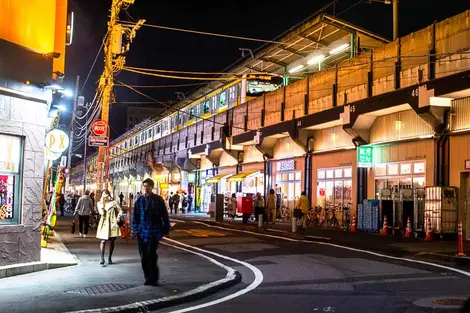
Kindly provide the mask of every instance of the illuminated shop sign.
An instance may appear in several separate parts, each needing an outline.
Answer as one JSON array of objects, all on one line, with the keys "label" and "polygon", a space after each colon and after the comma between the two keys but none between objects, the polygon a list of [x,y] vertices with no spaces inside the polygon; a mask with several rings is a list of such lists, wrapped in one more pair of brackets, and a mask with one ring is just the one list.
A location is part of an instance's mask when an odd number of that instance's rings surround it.
[{"label": "illuminated shop sign", "polygon": [[286,161],[282,161],[278,162],[278,171],[282,171],[295,170],[295,160],[288,160]]},{"label": "illuminated shop sign", "polygon": [[373,159],[373,151],[372,147],[368,146],[361,146],[357,148],[358,156],[358,167],[363,168],[370,168],[372,167]]}]

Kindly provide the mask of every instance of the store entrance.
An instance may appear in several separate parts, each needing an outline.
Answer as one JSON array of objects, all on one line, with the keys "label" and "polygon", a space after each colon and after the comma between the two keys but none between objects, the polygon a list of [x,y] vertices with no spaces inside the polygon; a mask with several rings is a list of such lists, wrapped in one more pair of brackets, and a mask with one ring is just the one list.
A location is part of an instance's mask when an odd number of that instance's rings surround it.
[{"label": "store entrance", "polygon": [[459,200],[459,212],[463,211],[465,215],[464,229],[465,233],[464,235],[466,240],[470,240],[470,172],[461,173],[460,181]]}]

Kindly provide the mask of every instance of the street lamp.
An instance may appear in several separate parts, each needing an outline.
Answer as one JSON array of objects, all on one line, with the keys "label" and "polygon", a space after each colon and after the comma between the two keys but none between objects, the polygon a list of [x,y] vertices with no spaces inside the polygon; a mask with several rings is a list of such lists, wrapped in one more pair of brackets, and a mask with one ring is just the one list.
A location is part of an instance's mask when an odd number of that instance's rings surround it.
[{"label": "street lamp", "polygon": [[392,4],[393,2],[393,40],[396,40],[398,37],[398,0],[368,0],[369,3],[373,2],[377,2],[387,4]]}]

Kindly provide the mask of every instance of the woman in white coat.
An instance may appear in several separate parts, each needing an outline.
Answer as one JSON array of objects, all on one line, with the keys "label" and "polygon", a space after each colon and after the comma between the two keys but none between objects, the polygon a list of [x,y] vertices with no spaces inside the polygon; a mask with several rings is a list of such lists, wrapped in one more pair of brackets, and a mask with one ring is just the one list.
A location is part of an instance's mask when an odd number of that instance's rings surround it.
[{"label": "woman in white coat", "polygon": [[112,255],[114,251],[116,238],[120,235],[120,228],[118,224],[118,221],[123,219],[122,210],[115,200],[111,196],[108,190],[104,189],[102,193],[100,201],[97,204],[97,208],[100,215],[100,219],[99,224],[97,230],[96,238],[101,239],[100,249],[101,255],[100,265],[104,266],[105,261],[104,258],[106,243],[108,240],[110,243],[109,253],[108,260],[108,264],[113,264],[112,259]]}]

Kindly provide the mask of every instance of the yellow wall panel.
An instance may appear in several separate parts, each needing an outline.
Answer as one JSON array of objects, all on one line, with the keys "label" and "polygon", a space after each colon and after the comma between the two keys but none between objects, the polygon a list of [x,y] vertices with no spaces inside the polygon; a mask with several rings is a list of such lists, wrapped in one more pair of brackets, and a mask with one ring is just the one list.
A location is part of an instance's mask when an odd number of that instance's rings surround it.
[{"label": "yellow wall panel", "polygon": [[33,50],[39,53],[44,53],[53,52],[55,47],[56,21],[56,0],[0,0],[0,38],[25,47]]}]

